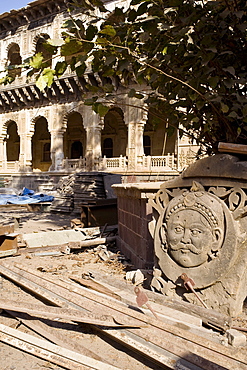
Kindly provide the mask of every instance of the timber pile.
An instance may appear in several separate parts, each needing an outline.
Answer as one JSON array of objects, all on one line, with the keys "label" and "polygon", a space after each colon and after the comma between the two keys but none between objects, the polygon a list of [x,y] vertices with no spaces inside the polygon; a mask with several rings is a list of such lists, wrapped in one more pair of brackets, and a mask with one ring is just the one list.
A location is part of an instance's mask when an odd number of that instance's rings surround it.
[{"label": "timber pile", "polygon": [[[109,360],[81,347],[79,348],[70,341],[66,341],[66,335],[60,341],[56,336],[44,323],[28,320],[32,317],[58,318],[71,321],[78,325],[82,322],[92,325],[100,333],[137,352],[157,365],[159,369],[185,369],[192,370],[207,369],[214,370],[233,369],[239,370],[246,369],[246,353],[239,349],[224,346],[189,330],[188,326],[173,324],[164,318],[158,304],[154,305],[157,318],[148,314],[143,310],[131,307],[128,303],[128,295],[121,291],[115,292],[113,287],[103,285],[98,282],[87,282],[79,281],[80,285],[76,284],[69,279],[63,279],[45,274],[12,261],[11,263],[0,261],[0,274],[34,295],[41,301],[31,305],[24,302],[9,301],[7,297],[0,296],[0,307],[16,317],[48,340],[40,339],[4,325],[0,325],[0,340],[44,359],[68,369],[93,369],[108,370],[119,369],[106,362]],[[229,326],[228,318],[222,318],[221,327]],[[182,317],[183,313],[177,311],[177,317]],[[211,317],[217,317],[211,313]],[[89,284],[91,289],[85,285]],[[96,290],[100,290],[99,294]]]},{"label": "timber pile", "polygon": [[104,177],[106,174],[97,172],[93,173],[80,172],[69,176],[63,177],[58,183],[56,187],[57,195],[51,206],[50,210],[53,212],[73,212],[77,214],[81,214],[81,206],[94,204],[95,199],[105,199],[106,195],[104,183]]}]

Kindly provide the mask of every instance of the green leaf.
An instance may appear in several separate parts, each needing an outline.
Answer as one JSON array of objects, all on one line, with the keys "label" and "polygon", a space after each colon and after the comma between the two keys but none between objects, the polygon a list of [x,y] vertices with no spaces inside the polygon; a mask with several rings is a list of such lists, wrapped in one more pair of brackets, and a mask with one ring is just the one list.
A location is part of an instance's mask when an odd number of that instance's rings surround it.
[{"label": "green leaf", "polygon": [[58,77],[62,76],[67,68],[67,64],[64,60],[63,62],[57,62],[56,66],[55,67],[56,74]]},{"label": "green leaf", "polygon": [[101,37],[97,37],[96,44],[105,45],[109,44],[109,41],[105,38]]},{"label": "green leaf", "polygon": [[99,96],[95,96],[91,98],[89,98],[84,100],[84,105],[91,106],[92,105],[97,101],[98,97]]},{"label": "green leaf", "polygon": [[104,117],[107,113],[109,111],[109,107],[106,106],[100,103],[98,103],[97,109],[97,113],[101,116],[99,117]]},{"label": "green leaf", "polygon": [[42,53],[38,53],[36,54],[31,58],[29,63],[32,68],[39,69],[41,66],[43,61],[43,57]]},{"label": "green leaf", "polygon": [[223,112],[223,113],[227,113],[229,111],[229,107],[225,104],[222,102],[221,103],[221,108]]},{"label": "green leaf", "polygon": [[89,25],[89,26],[86,31],[86,39],[90,41],[92,41],[97,33],[98,31],[97,27],[92,25]]},{"label": "green leaf", "polygon": [[86,65],[87,64],[83,63],[81,65],[75,68],[76,74],[80,77],[84,75],[86,69]]},{"label": "green leaf", "polygon": [[36,86],[42,91],[47,87],[50,87],[52,84],[54,80],[54,78],[55,70],[53,70],[49,68],[45,68],[42,73],[38,78],[36,82]]},{"label": "green leaf", "polygon": [[136,92],[136,90],[135,89],[131,89],[128,94],[128,97],[133,98],[135,96]]},{"label": "green leaf", "polygon": [[99,33],[107,35],[113,37],[116,35],[116,32],[113,26],[109,25],[105,25],[104,27]]},{"label": "green leaf", "polygon": [[62,45],[61,50],[61,55],[64,56],[69,56],[78,52],[81,51],[82,47],[82,42],[77,40],[70,39],[68,40],[67,40],[65,44]]},{"label": "green leaf", "polygon": [[47,80],[45,76],[41,75],[42,76],[39,76],[36,82],[36,86],[40,89],[39,90],[43,91],[47,86]]},{"label": "green leaf", "polygon": [[114,86],[112,84],[106,83],[108,84],[104,84],[102,87],[105,92],[110,93],[114,90]]},{"label": "green leaf", "polygon": [[210,87],[214,88],[212,89],[216,88],[217,85],[219,81],[219,76],[213,76],[211,77],[210,77],[208,81],[209,81]]},{"label": "green leaf", "polygon": [[162,54],[165,55],[167,54],[168,47],[166,46],[165,46],[162,51]]}]

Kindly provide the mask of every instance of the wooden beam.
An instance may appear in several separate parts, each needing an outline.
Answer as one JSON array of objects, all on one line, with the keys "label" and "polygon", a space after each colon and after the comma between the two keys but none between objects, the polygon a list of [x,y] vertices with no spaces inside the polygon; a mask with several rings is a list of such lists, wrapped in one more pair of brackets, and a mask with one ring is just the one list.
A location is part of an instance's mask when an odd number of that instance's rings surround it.
[{"label": "wooden beam", "polygon": [[82,344],[75,341],[70,337],[68,337],[62,333],[62,334],[57,331],[56,328],[52,327],[45,323],[37,319],[35,319],[31,316],[27,314],[18,312],[18,314],[13,311],[5,310],[8,314],[12,316],[21,323],[23,324],[40,335],[44,338],[55,344],[66,348],[70,350],[78,353],[82,353],[86,356],[93,358],[100,361],[108,363],[108,361],[99,356],[99,355],[83,346]]},{"label": "wooden beam", "polygon": [[242,154],[246,155],[247,153],[247,145],[240,144],[228,143],[220,142],[218,145],[218,151],[221,152],[229,153]]},{"label": "wooden beam", "polygon": [[99,296],[85,288],[81,287],[77,287],[70,283],[59,280],[55,280],[48,276],[37,271],[32,270],[23,265],[15,264],[29,279],[35,279],[32,275],[40,278],[40,284],[45,284],[46,287],[49,287],[49,282],[51,291],[59,291],[60,296],[65,296],[72,304],[76,304],[95,313],[95,310],[104,314],[116,315],[123,323],[128,323],[129,318],[136,323],[140,322],[152,325],[147,328],[139,329],[130,329],[126,332],[133,334],[182,358],[185,356],[185,348],[186,350],[186,359],[195,365],[207,370],[214,362],[214,369],[220,369],[226,367],[231,363],[234,368],[245,369],[245,364],[246,360],[244,355],[234,350],[212,342],[206,339],[182,329],[168,324],[164,322],[130,309],[123,304]]},{"label": "wooden beam", "polygon": [[[152,344],[150,349],[150,343],[148,339],[144,340],[137,335],[130,333],[124,329],[117,333],[113,330],[108,329],[106,330],[97,329],[101,332],[109,336],[123,345],[128,347],[154,362],[160,365],[166,365],[169,369],[174,369],[175,364],[179,362],[183,367],[184,370],[190,370],[192,365],[189,361],[184,360],[168,351],[164,350],[156,345]],[[70,293],[66,290],[61,291],[58,287],[53,284],[50,286],[53,292],[49,291],[44,285],[44,280],[40,278],[40,282],[43,286],[42,287],[26,278],[17,274],[16,272],[12,271],[5,266],[0,265],[0,273],[21,286],[42,297],[42,291],[43,291],[45,299],[58,306],[75,308],[83,311],[88,309],[88,299],[85,303],[87,308],[83,308],[81,305],[75,304],[62,297],[64,294],[69,297]],[[202,369],[199,367],[194,367],[195,370]],[[115,316],[119,316],[115,311]],[[59,290],[60,297],[58,294],[57,294]],[[13,266],[11,270],[14,270]],[[129,337],[129,340],[125,339]]]},{"label": "wooden beam", "polygon": [[116,367],[109,364],[104,363],[86,356],[56,345],[48,342],[48,341],[38,338],[26,333],[22,332],[19,330],[0,324],[0,340],[26,352],[28,352],[37,356],[45,359],[51,362],[62,366],[67,369],[76,370],[87,370],[91,369],[100,370],[121,370]]},{"label": "wooden beam", "polygon": [[[122,328],[126,326],[115,322],[111,316],[106,317],[101,319],[94,318],[85,314],[78,310],[58,308],[56,307],[34,304],[26,303],[18,301],[18,303],[14,301],[9,300],[1,296],[0,303],[0,308],[6,310],[11,310],[11,311],[27,313],[33,316],[46,318],[54,320],[62,319],[66,321],[73,322],[71,321],[90,324],[108,327],[118,327]],[[129,323],[127,327],[132,327]],[[137,327],[136,325],[132,325],[133,327]]]}]

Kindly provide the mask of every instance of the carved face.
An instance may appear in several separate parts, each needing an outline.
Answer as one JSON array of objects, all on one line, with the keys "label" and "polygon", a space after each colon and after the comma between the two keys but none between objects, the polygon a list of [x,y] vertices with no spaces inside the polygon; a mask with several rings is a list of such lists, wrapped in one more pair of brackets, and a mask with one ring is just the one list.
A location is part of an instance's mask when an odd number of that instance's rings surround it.
[{"label": "carved face", "polygon": [[171,215],[167,223],[167,236],[168,252],[172,259],[180,265],[184,267],[195,267],[207,262],[212,250],[216,251],[220,234],[220,229],[213,229],[205,217],[195,210],[186,209],[177,212]]}]

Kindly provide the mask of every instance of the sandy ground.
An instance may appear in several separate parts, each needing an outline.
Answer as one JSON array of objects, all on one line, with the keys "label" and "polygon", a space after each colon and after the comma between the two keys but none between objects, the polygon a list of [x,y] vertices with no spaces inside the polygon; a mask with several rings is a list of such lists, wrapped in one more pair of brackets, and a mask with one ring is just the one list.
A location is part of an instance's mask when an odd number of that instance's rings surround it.
[{"label": "sandy ground", "polygon": [[[69,255],[55,256],[43,256],[23,255],[12,257],[5,257],[4,260],[10,263],[16,262],[33,269],[37,269],[51,275],[66,277],[71,275],[81,277],[89,274],[99,280],[103,279],[104,281],[114,285],[119,284],[124,288],[128,287],[124,278],[125,274],[122,263],[107,263],[102,260],[90,249],[81,253],[74,253]],[[155,369],[159,370],[160,367],[151,363],[146,359],[144,359],[132,351],[125,348],[113,341],[103,335],[100,335],[89,326],[84,324],[78,325],[59,325],[53,321],[45,320],[41,320],[47,324],[64,340],[75,345],[79,351],[83,347],[94,352],[107,362],[122,369],[133,369],[138,370]],[[66,229],[70,229],[71,221],[72,217],[62,214],[56,214],[36,212],[30,212],[23,207],[19,208],[6,209],[2,207],[1,215],[2,219],[8,219],[15,222],[16,231],[23,234]],[[0,342],[0,370],[36,370],[61,369],[63,368],[49,362]],[[5,278],[0,278],[0,289],[1,295],[16,301],[32,302],[37,304],[37,299]],[[3,311],[2,315],[0,315],[0,323],[13,327],[36,336],[40,337],[38,333],[33,332],[24,325]]]},{"label": "sandy ground", "polygon": [[[5,257],[4,261],[20,263],[25,266],[42,271],[46,274],[64,277],[75,276],[80,277],[89,275],[94,277],[97,280],[103,281],[113,286],[132,291],[133,287],[129,286],[125,279],[125,273],[124,266],[119,262],[108,262],[102,261],[92,248],[82,252],[72,253],[67,255],[57,256],[43,256],[23,255],[12,257]],[[94,352],[102,357],[105,361],[122,369],[144,370],[149,369],[159,370],[162,368],[155,364],[151,364],[148,360],[125,348],[118,344],[114,341],[99,334],[88,325],[60,324],[56,322],[47,320],[41,320],[55,331],[58,336],[78,348],[85,348]],[[42,212],[29,212],[25,207],[19,208],[6,209],[2,206],[1,215],[2,219],[8,219],[15,223],[16,231],[22,234],[65,229],[70,227],[73,216],[61,214],[54,214]],[[63,368],[49,362],[0,342],[0,370],[36,370],[61,369]],[[37,303],[37,299],[33,296],[8,280],[4,278],[0,278],[0,291],[2,297],[7,297],[16,301],[21,301]],[[3,311],[0,317],[0,323],[13,327],[35,336],[40,337],[40,335],[32,331],[15,318]],[[235,325],[247,328],[247,308],[243,313],[234,320]]]}]

